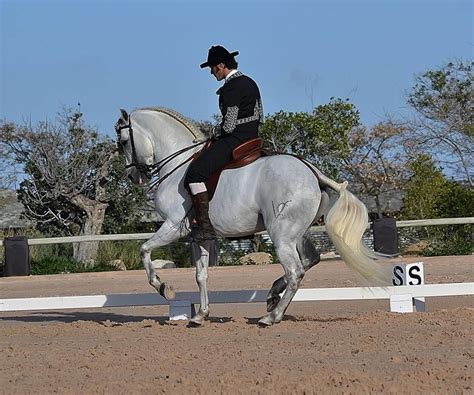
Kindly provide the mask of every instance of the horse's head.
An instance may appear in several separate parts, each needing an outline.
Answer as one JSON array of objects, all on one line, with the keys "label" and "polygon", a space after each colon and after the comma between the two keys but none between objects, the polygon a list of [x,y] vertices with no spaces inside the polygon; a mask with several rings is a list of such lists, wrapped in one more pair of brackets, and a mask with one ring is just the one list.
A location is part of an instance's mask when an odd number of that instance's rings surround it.
[{"label": "horse's head", "polygon": [[121,115],[114,127],[117,134],[117,142],[119,149],[125,156],[127,166],[127,174],[130,180],[135,184],[142,184],[146,182],[151,178],[150,171],[154,161],[154,154],[153,145],[151,140],[138,124],[132,125],[131,114],[129,115],[126,110],[120,109]]}]

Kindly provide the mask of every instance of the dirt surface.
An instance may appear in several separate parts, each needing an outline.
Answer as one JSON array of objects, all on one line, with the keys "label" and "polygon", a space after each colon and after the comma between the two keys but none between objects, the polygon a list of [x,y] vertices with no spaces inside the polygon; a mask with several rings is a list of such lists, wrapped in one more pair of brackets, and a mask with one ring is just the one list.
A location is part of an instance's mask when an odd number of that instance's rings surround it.
[{"label": "dirt surface", "polygon": [[[0,394],[52,393],[71,394],[119,393],[221,394],[404,393],[473,393],[473,359],[472,326],[474,315],[474,297],[427,297],[427,313],[390,314],[387,301],[303,302],[291,304],[284,321],[269,328],[261,328],[255,323],[265,311],[264,303],[211,305],[211,318],[201,328],[188,328],[185,321],[167,321],[167,306],[36,312],[0,313]],[[150,292],[144,271],[119,272],[0,278],[0,298]],[[210,269],[209,290],[267,289],[282,272],[280,265],[215,268]],[[474,257],[405,258],[403,262],[424,261],[426,283],[472,282]],[[358,286],[358,281],[339,260],[327,260],[308,272],[302,284],[302,288]],[[172,284],[179,291],[197,291],[193,269],[167,269],[160,272],[161,279]]]}]

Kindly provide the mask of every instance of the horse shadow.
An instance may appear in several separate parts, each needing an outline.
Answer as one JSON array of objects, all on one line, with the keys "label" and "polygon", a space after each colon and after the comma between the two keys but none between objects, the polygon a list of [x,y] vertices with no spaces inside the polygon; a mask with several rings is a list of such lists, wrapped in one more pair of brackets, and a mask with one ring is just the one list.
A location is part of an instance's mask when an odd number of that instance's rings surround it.
[{"label": "horse shadow", "polygon": [[[217,324],[223,324],[235,322],[235,319],[231,317],[209,317],[204,320],[207,322]],[[187,325],[186,324],[187,328],[200,328],[205,327],[205,323],[204,325],[195,324],[190,321],[189,321]]]},{"label": "horse shadow", "polygon": [[29,323],[53,323],[57,322],[64,323],[71,323],[83,321],[93,322],[106,325],[115,326],[128,323],[139,322],[147,320],[152,320],[161,325],[165,325],[169,317],[163,316],[152,316],[130,315],[107,312],[92,312],[76,311],[72,312],[54,311],[50,311],[48,312],[33,312],[23,316],[8,316],[2,315],[0,318],[0,322],[5,321],[11,321]]},{"label": "horse shadow", "polygon": [[[327,323],[336,322],[351,321],[351,319],[346,317],[333,317],[325,318],[315,317],[301,316],[285,315],[282,321],[297,322],[310,322]],[[259,322],[260,318],[255,318],[245,317],[247,324],[252,325],[259,326],[264,328],[267,326],[262,326]]]},{"label": "horse shadow", "polygon": [[[21,316],[12,316],[4,315],[0,316],[0,323],[9,321],[27,323],[74,323],[83,321],[90,322],[94,322],[109,327],[120,326],[129,323],[152,322],[161,326],[173,325],[177,321],[170,321],[169,316],[137,315],[131,315],[108,312],[94,312],[76,311],[72,312],[54,311],[48,312],[33,312],[27,315]],[[234,322],[233,317],[210,317],[207,321],[214,323],[225,323]]]}]

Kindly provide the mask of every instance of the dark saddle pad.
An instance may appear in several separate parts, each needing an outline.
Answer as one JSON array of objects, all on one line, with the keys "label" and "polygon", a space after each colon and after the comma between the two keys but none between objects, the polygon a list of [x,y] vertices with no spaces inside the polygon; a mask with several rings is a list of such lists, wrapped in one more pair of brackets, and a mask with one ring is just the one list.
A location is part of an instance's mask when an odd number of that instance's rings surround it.
[{"label": "dark saddle pad", "polygon": [[209,200],[211,200],[213,196],[221,174],[223,170],[237,168],[245,166],[255,161],[262,156],[266,156],[267,154],[262,148],[263,140],[260,138],[256,138],[247,141],[236,147],[233,151],[232,155],[233,159],[226,165],[217,171],[210,177],[206,183],[206,185],[208,192]]}]

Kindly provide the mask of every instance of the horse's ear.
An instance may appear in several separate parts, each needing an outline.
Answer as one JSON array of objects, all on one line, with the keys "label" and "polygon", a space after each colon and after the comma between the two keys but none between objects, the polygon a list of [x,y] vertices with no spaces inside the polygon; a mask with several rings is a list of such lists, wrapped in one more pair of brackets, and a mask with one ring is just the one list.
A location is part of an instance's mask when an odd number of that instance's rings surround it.
[{"label": "horse's ear", "polygon": [[122,119],[123,119],[127,124],[129,120],[129,116],[126,110],[122,109],[120,109]]}]

